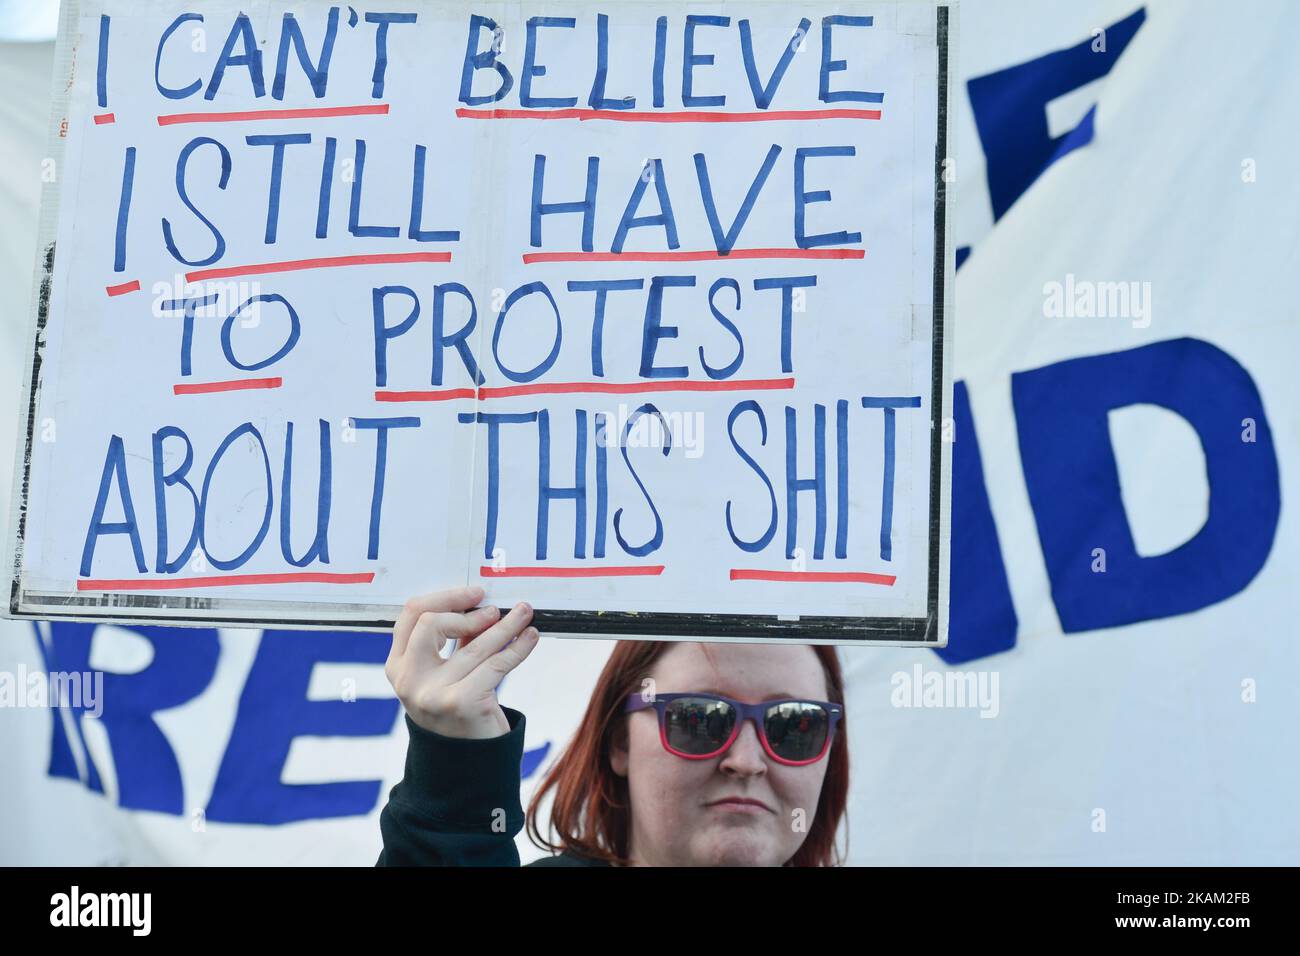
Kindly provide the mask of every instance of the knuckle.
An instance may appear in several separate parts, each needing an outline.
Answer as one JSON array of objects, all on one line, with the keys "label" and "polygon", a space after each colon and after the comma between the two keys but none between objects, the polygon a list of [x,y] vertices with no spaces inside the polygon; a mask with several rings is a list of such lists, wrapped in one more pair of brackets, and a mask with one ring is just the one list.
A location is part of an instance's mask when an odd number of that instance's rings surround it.
[{"label": "knuckle", "polygon": [[462,645],[457,652],[470,662],[476,664],[482,661],[485,653],[483,643],[477,639],[470,643]]},{"label": "knuckle", "polygon": [[416,628],[423,633],[440,633],[442,622],[440,613],[432,611],[422,611],[416,621]]}]

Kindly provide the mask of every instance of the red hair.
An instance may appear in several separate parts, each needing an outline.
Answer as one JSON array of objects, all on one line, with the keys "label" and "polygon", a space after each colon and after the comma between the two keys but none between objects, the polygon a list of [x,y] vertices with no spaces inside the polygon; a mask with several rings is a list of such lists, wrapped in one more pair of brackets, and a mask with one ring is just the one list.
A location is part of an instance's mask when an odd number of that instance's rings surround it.
[{"label": "red hair", "polygon": [[[626,778],[614,772],[608,753],[627,716],[622,708],[628,696],[640,688],[651,667],[674,642],[662,641],[619,641],[600,675],[574,739],[546,775],[529,802],[526,816],[529,839],[540,848],[600,859],[614,865],[627,865],[631,815]],[[846,720],[841,719],[829,752],[828,762],[814,818],[803,842],[786,866],[833,866],[844,862],[835,844],[836,829],[847,808],[849,770]],[[843,677],[834,645],[810,645],[823,667],[830,702],[844,704]],[[538,822],[540,802],[553,790],[549,835],[543,837]]]}]

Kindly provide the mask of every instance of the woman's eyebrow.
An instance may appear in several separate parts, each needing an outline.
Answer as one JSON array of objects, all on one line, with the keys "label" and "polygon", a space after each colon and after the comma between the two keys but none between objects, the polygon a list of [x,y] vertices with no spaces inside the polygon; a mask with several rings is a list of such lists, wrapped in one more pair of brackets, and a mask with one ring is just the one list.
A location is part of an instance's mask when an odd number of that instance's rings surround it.
[{"label": "woman's eyebrow", "polygon": [[[774,700],[791,699],[803,699],[796,695],[782,691],[771,694],[764,698],[762,702],[766,702]],[[701,693],[707,693],[722,696],[733,696],[714,688],[705,688],[696,692]]]}]

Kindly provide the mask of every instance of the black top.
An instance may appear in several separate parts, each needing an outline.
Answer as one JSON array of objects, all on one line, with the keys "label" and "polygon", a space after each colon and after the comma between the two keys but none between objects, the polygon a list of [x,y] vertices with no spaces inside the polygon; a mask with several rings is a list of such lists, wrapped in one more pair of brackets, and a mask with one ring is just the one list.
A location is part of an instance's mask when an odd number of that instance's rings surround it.
[{"label": "black top", "polygon": [[[509,733],[490,739],[451,738],[419,727],[404,712],[404,719],[410,736],[403,778],[392,790],[380,817],[383,847],[376,866],[520,866],[520,859],[514,839],[525,823],[520,797],[520,774],[526,719],[520,711],[502,706],[510,727]],[[606,862],[566,853],[534,861],[528,866],[607,866]]]}]

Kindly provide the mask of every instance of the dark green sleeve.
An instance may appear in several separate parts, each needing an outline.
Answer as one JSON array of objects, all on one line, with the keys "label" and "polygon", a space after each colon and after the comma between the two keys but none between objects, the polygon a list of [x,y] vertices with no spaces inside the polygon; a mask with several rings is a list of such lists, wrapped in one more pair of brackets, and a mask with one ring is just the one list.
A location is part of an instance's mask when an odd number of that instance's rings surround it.
[{"label": "dark green sleeve", "polygon": [[525,825],[520,796],[520,774],[526,719],[521,712],[503,706],[511,730],[495,739],[450,738],[419,727],[403,712],[409,739],[403,779],[393,787],[379,818],[383,847],[376,866],[520,866],[515,837]]}]

